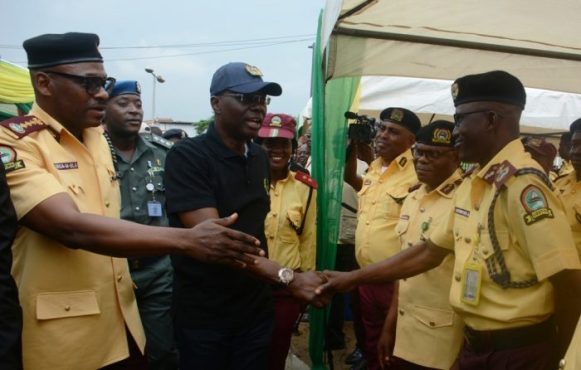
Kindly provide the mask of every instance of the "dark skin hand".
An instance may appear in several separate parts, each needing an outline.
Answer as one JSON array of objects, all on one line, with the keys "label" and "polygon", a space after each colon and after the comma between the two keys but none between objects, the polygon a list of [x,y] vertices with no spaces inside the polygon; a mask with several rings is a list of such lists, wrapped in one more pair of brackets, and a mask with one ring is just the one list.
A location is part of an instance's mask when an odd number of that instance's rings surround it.
[{"label": "dark skin hand", "polygon": [[581,296],[572,292],[579,292],[581,285],[581,270],[564,270],[554,275],[549,278],[554,288],[555,302],[555,317],[558,330],[556,345],[556,353],[555,364],[564,356],[571,340],[581,312]]},{"label": "dark skin hand", "polygon": [[71,248],[77,248],[100,254],[118,257],[140,256],[170,254],[184,254],[200,261],[233,265],[254,264],[256,256],[265,254],[259,247],[260,243],[255,237],[227,228],[237,220],[236,214],[226,218],[208,219],[189,229],[147,226],[122,220],[86,213],[81,213],[70,196],[65,193],[59,193],[48,198],[36,206],[21,219],[21,224],[37,232],[55,240]]},{"label": "dark skin hand", "polygon": [[350,272],[324,271],[328,279],[326,283],[317,288],[316,293],[319,295],[324,295],[332,297],[336,292],[347,292],[362,284],[371,284],[384,283],[404,278],[411,277],[439,266],[443,260],[451,251],[437,246],[428,240],[417,244],[387,259]]},{"label": "dark skin hand", "polygon": [[378,361],[382,369],[387,368],[392,364],[392,355],[395,343],[397,319],[399,283],[396,283],[394,287],[393,299],[384,323],[381,335],[377,345],[378,349]]},{"label": "dark skin hand", "polygon": [[[311,271],[302,273],[295,271],[293,280],[288,286],[289,292],[296,298],[304,302],[310,302],[316,307],[320,308],[325,306],[329,301],[328,296],[318,296],[315,292],[316,288],[325,283],[327,279],[322,273]],[[236,268],[245,268],[246,271],[257,277],[270,282],[279,282],[278,272],[282,267],[276,262],[262,256],[250,255],[245,256],[252,261],[252,263],[240,264],[235,265]],[[214,208],[203,208],[193,211],[186,212],[179,214],[180,220],[184,226],[189,227],[200,225],[207,219],[218,218],[218,211]]]}]

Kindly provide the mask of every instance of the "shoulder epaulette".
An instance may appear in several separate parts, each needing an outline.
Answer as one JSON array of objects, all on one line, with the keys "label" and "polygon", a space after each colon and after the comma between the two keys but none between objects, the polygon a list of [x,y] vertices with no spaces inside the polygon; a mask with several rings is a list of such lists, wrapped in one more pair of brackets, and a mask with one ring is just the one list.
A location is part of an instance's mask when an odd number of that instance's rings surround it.
[{"label": "shoulder epaulette", "polygon": [[410,187],[409,186],[408,193],[411,193],[417,190],[421,187],[422,183],[420,182],[418,182],[418,183]]},{"label": "shoulder epaulette", "polygon": [[316,181],[311,177],[307,174],[303,172],[296,172],[295,175],[295,179],[301,182],[314,189],[318,189],[318,185]]},{"label": "shoulder epaulette", "polygon": [[33,132],[44,130],[50,128],[47,124],[41,121],[38,117],[34,116],[18,116],[0,122],[0,126],[4,127],[11,131],[19,140]]},{"label": "shoulder epaulette", "polygon": [[473,174],[476,169],[479,166],[473,165],[467,170],[462,173],[462,178],[464,178],[468,177]]},{"label": "shoulder epaulette", "polygon": [[559,180],[568,176],[570,174],[562,174],[564,175],[559,175],[552,180],[553,183],[555,183]]},{"label": "shoulder epaulette", "polygon": [[492,185],[493,182],[497,189],[500,189],[514,174],[517,170],[507,159],[501,163],[491,166],[489,170],[485,174],[483,179]]},{"label": "shoulder epaulette", "polygon": [[174,143],[160,136],[152,134],[148,135],[143,136],[145,140],[152,143],[162,147],[166,149],[170,149],[174,144]]}]

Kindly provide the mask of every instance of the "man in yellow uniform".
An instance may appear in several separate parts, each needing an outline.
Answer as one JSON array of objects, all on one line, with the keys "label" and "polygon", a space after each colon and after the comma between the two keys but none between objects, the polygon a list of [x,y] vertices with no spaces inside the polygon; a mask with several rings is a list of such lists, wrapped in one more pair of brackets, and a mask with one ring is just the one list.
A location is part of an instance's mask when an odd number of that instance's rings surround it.
[{"label": "man in yellow uniform", "polygon": [[455,253],[455,262],[449,302],[465,323],[465,341],[459,356],[460,369],[541,369],[554,368],[567,347],[581,309],[581,298],[577,293],[581,265],[561,203],[550,189],[550,184],[541,168],[525,151],[519,139],[519,122],[526,98],[524,87],[517,78],[502,70],[461,77],[452,84],[452,94],[456,108],[454,133],[461,160],[480,164],[464,181],[455,193],[454,207],[426,242],[418,244],[389,259],[352,273],[328,273],[330,281],[318,290],[322,295],[325,289],[346,290],[355,284],[377,282],[409,277],[439,265],[448,253]]},{"label": "man in yellow uniform", "polygon": [[581,256],[581,182],[579,182],[581,174],[581,119],[573,122],[570,127],[570,151],[569,156],[572,169],[569,173],[559,178],[556,183],[557,193],[563,203],[576,246]]},{"label": "man in yellow uniform", "polygon": [[[559,179],[564,177],[574,170],[570,160],[571,138],[571,134],[572,133],[568,132],[561,135],[559,144],[558,153],[562,160],[561,166],[558,169],[551,173],[551,181],[555,182],[556,186]],[[571,123],[573,124],[581,118]]]},{"label": "man in yellow uniform", "polygon": [[23,316],[23,363],[26,370],[58,369],[93,370],[102,368],[115,369],[141,369],[147,366],[142,356],[145,340],[126,259],[116,257],[168,254],[186,254],[196,259],[237,265],[254,262],[254,258],[244,257],[244,253],[260,254],[257,239],[225,227],[235,222],[236,216],[220,220],[209,220],[191,229],[175,229],[147,226],[119,220],[120,202],[119,185],[108,146],[100,126],[104,117],[106,102],[115,80],[106,75],[98,48],[98,35],[81,33],[43,35],[24,41],[24,47],[27,53],[36,100],[29,116],[13,118],[0,123],[0,151],[19,225],[13,248],[14,258],[12,273],[18,287]]},{"label": "man in yellow uniform", "polygon": [[[348,149],[348,157],[345,170],[345,179],[359,194],[358,220],[355,239],[356,259],[361,267],[383,260],[397,253],[400,249],[399,238],[395,230],[399,217],[401,206],[408,194],[408,189],[418,181],[412,163],[411,147],[415,140],[415,134],[421,126],[419,118],[412,112],[403,108],[387,108],[381,112],[375,140],[375,147],[378,158],[371,163],[367,173],[363,178],[356,174],[356,161],[357,145],[367,145],[355,142]],[[363,285],[358,288],[364,333],[363,351],[369,370],[379,369],[377,358],[377,345],[384,321],[392,299],[393,283],[389,282],[381,285]]]},{"label": "man in yellow uniform", "polygon": [[[563,176],[558,183],[557,193],[563,202],[567,215],[577,249],[581,254],[581,182],[579,182],[581,170],[581,119],[573,122],[570,127],[570,152],[568,153],[573,169],[569,174]],[[575,370],[581,365],[581,321],[579,321],[572,341],[565,357],[560,363],[559,369]]]},{"label": "man in yellow uniform", "polygon": [[[396,295],[387,317],[378,350],[379,360],[383,365],[391,365],[391,369],[450,369],[456,359],[462,343],[463,335],[463,323],[450,306],[448,299],[454,265],[453,255],[448,255],[439,267],[412,278],[400,280],[396,286]],[[416,143],[412,149],[416,173],[420,182],[406,199],[403,205],[396,231],[400,237],[402,251],[423,240],[427,239],[442,222],[452,206],[454,193],[462,180],[457,152],[454,148],[453,134],[454,124],[447,121],[435,121],[419,130],[416,139]]]}]

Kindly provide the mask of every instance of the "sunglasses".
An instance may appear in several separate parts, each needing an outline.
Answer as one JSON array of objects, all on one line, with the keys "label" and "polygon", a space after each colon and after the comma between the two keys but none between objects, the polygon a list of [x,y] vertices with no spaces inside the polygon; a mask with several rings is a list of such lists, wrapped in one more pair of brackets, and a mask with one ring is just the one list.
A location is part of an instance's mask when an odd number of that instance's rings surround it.
[{"label": "sunglasses", "polygon": [[231,97],[243,104],[250,105],[254,105],[258,104],[263,105],[269,105],[271,100],[272,99],[268,96],[260,94],[252,94],[232,93],[225,93],[222,95]]},{"label": "sunglasses", "polygon": [[116,79],[112,77],[102,78],[104,77],[90,76],[82,76],[65,73],[54,71],[44,71],[44,73],[51,74],[63,77],[73,81],[84,88],[89,95],[97,95],[102,87],[110,95],[115,85]]}]

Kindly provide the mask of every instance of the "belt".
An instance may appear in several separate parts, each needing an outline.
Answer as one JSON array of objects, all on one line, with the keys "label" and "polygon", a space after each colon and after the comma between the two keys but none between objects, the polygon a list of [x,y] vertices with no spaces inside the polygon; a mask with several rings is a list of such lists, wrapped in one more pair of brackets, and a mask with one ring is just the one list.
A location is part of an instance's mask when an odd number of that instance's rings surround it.
[{"label": "belt", "polygon": [[164,255],[162,256],[156,256],[138,257],[134,257],[128,258],[128,262],[130,270],[131,271],[139,270],[140,269],[151,265],[159,261],[166,256]]},{"label": "belt", "polygon": [[473,352],[480,353],[484,353],[519,348],[539,343],[545,341],[551,341],[556,333],[556,325],[553,317],[541,323],[529,326],[516,328],[487,331],[478,331],[466,326],[464,332],[465,339],[467,344]]}]

